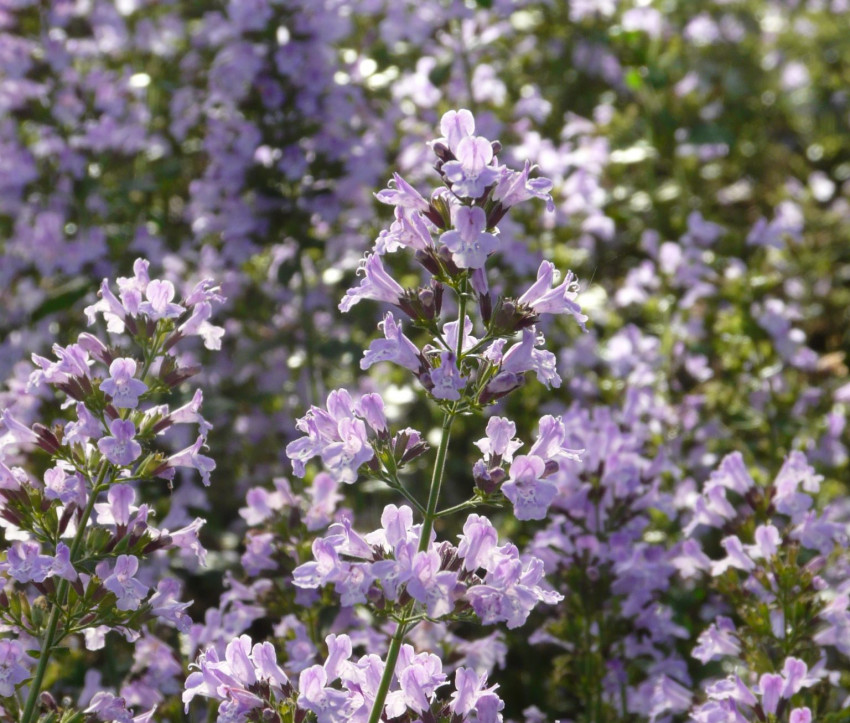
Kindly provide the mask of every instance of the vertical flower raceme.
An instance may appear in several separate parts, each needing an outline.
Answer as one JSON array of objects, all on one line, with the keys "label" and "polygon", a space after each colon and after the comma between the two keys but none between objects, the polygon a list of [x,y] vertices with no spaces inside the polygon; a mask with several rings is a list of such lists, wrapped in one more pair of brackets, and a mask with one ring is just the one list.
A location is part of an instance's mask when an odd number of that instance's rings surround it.
[{"label": "vertical flower raceme", "polygon": [[[34,355],[36,367],[29,380],[33,392],[51,387],[67,398],[74,418],[49,428],[40,424],[26,428],[5,409],[1,417],[6,431],[45,451],[50,461],[42,483],[21,468],[1,466],[0,515],[16,531],[0,568],[4,589],[0,620],[10,638],[1,641],[6,667],[0,694],[23,723],[34,723],[46,698],[40,699],[51,654],[82,633],[89,649],[103,647],[105,634],[115,630],[128,640],[136,640],[142,630],[161,624],[186,630],[188,621],[177,580],[165,578],[152,590],[145,569],[146,560],[159,550],[195,548],[202,557],[196,526],[172,532],[154,527],[152,506],[157,500],[155,477],[173,477],[173,466],[195,466],[207,480],[214,462],[196,453],[210,427],[200,414],[200,397],[190,413],[154,402],[195,374],[198,368],[186,365],[171,351],[187,333],[180,320],[198,306],[222,301],[212,282],[201,283],[181,304],[173,303],[176,293],[172,283],[149,278],[149,263],[140,259],[134,264],[134,276],[118,280],[118,295],[104,279],[99,300],[85,311],[93,324],[101,314],[111,337],[107,343],[87,332],[69,347],[54,346],[55,361]],[[202,431],[195,448],[170,457],[158,448],[174,424],[196,423]],[[84,712],[103,720],[133,720],[125,700],[102,691]],[[17,688],[28,683],[26,700],[8,704]],[[157,701],[148,697],[137,701],[152,711]],[[39,650],[38,663],[22,650]],[[142,490],[149,501],[136,505],[136,498]]]}]

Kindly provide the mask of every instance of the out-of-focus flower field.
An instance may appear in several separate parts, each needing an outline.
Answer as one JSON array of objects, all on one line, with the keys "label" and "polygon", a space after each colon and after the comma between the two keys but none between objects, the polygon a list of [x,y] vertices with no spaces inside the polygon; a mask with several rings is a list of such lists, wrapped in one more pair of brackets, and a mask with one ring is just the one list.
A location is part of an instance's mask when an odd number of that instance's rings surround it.
[{"label": "out-of-focus flower field", "polygon": [[674,722],[837,723],[850,720],[850,431],[850,1],[829,0],[0,0],[0,722],[176,721],[320,723]]}]

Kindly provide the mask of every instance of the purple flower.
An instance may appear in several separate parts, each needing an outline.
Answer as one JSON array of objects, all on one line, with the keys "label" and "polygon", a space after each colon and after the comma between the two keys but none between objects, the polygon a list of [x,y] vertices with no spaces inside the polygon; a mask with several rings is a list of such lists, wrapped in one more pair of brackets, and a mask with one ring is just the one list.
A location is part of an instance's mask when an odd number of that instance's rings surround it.
[{"label": "purple flower", "polygon": [[136,494],[131,486],[123,484],[114,484],[109,490],[107,494],[108,503],[96,503],[94,507],[98,515],[96,520],[98,524],[105,525],[113,524],[119,527],[125,528],[129,525],[131,511],[138,509],[133,506]]},{"label": "purple flower", "polygon": [[211,325],[208,321],[212,315],[212,305],[206,301],[202,301],[195,306],[192,314],[178,329],[178,333],[183,337],[195,335],[200,336],[203,340],[205,348],[212,350],[221,350],[221,339],[225,332],[222,327]]},{"label": "purple flower", "polygon": [[556,370],[556,358],[551,352],[535,348],[544,341],[542,335],[538,336],[534,327],[523,329],[521,341],[510,348],[504,355],[502,359],[502,372],[518,374],[528,371],[534,371],[540,381],[547,387],[560,387],[561,379]]},{"label": "purple flower", "polygon": [[50,575],[60,577],[73,582],[79,577],[70,560],[70,548],[65,544],[61,542],[57,544],[55,557],[50,570]]},{"label": "purple flower", "polygon": [[195,469],[201,474],[203,485],[210,486],[210,474],[216,468],[216,464],[214,460],[204,455],[200,454],[200,450],[205,447],[205,438],[203,435],[198,437],[194,444],[181,451],[176,453],[168,458],[165,463],[165,468],[185,467]]},{"label": "purple flower", "polygon": [[538,198],[546,201],[546,210],[552,212],[556,209],[550,193],[553,185],[551,179],[540,177],[529,180],[529,174],[532,169],[530,162],[526,161],[523,170],[519,172],[511,170],[505,167],[501,168],[501,176],[492,193],[492,198],[501,203],[502,207],[506,209],[514,206],[531,198]]},{"label": "purple flower", "polygon": [[521,455],[516,457],[511,465],[508,480],[501,488],[504,495],[513,503],[515,516],[520,520],[544,519],[551,503],[557,493],[557,487],[553,482],[542,479],[546,465],[544,460],[534,455]]},{"label": "purple flower", "polygon": [[432,248],[434,244],[427,224],[418,211],[403,207],[396,207],[395,212],[395,220],[391,225],[390,229],[381,231],[375,243],[375,252],[381,255],[395,251],[401,248],[409,248],[415,250],[426,250]]},{"label": "purple flower", "polygon": [[77,420],[68,422],[65,427],[64,436],[64,442],[70,446],[76,444],[84,445],[90,439],[99,439],[103,432],[100,421],[87,409],[83,403],[79,402],[76,405]]},{"label": "purple flower", "polygon": [[138,558],[133,555],[120,555],[117,559],[112,573],[103,582],[104,587],[115,594],[117,598],[116,607],[125,611],[138,609],[142,599],[149,588],[134,577],[138,569]]},{"label": "purple flower", "polygon": [[148,389],[147,385],[140,380],[134,378],[136,371],[136,362],[131,358],[119,358],[112,361],[109,368],[110,378],[101,382],[100,389],[112,397],[112,404],[118,408],[134,408],[138,406],[139,401],[138,397]]},{"label": "purple flower", "polygon": [[294,441],[287,446],[286,453],[292,462],[295,474],[302,477],[305,472],[305,461],[315,456],[320,456],[327,469],[339,481],[349,484],[356,482],[359,467],[373,458],[374,452],[369,442],[364,422],[356,416],[351,396],[345,389],[339,389],[330,393],[327,399],[327,411],[313,405],[304,417],[298,420],[296,426],[308,435]]},{"label": "purple flower", "polygon": [[146,286],[145,295],[147,301],[139,304],[138,310],[153,320],[179,317],[186,309],[178,304],[171,303],[175,295],[175,290],[173,285],[170,281],[153,280]]},{"label": "purple flower", "polygon": [[100,720],[105,722],[124,723],[133,723],[133,715],[127,708],[125,699],[122,697],[117,697],[110,693],[105,691],[99,691],[93,697],[89,705],[83,712],[87,714],[93,714]]},{"label": "purple flower", "polygon": [[85,506],[86,494],[83,480],[79,473],[68,475],[65,469],[57,465],[47,470],[44,475],[44,494],[46,499],[58,499],[62,504],[67,505],[74,502],[81,506]]},{"label": "purple flower", "polygon": [[391,312],[387,312],[382,322],[378,325],[385,338],[373,340],[360,363],[361,369],[365,370],[377,363],[385,361],[390,361],[406,368],[413,372],[418,373],[423,364],[420,352],[413,342],[402,333],[401,324],[397,323]]},{"label": "purple flower", "polygon": [[475,122],[472,113],[466,109],[459,109],[458,111],[450,110],[443,115],[440,122],[440,130],[445,141],[452,154],[456,154],[460,142],[474,133],[475,127]]},{"label": "purple flower", "polygon": [[537,314],[569,314],[578,322],[582,329],[586,331],[585,323],[588,317],[581,313],[581,308],[575,301],[578,295],[578,283],[572,272],[568,271],[562,283],[552,289],[552,284],[558,281],[558,273],[553,263],[543,260],[538,270],[537,281],[518,299],[518,303],[527,305]]},{"label": "purple flower", "polygon": [[500,168],[489,165],[493,158],[493,149],[491,144],[486,138],[473,136],[466,136],[459,141],[454,151],[457,160],[448,161],[442,165],[442,172],[451,185],[452,190],[457,196],[476,199],[483,195],[487,187],[496,183],[500,176]]},{"label": "purple flower", "polygon": [[36,661],[26,653],[24,647],[19,641],[5,638],[0,640],[0,697],[9,698],[14,696],[16,686],[31,677],[30,668]]},{"label": "purple flower", "polygon": [[726,617],[718,616],[715,622],[699,635],[697,645],[692,652],[692,656],[704,663],[717,659],[723,656],[735,656],[739,654],[741,649],[737,636],[736,628],[733,621]]},{"label": "purple flower", "polygon": [[112,333],[123,334],[125,327],[124,319],[133,313],[122,304],[110,289],[108,279],[103,279],[98,294],[101,298],[98,302],[85,308],[84,312],[87,317],[89,325],[94,324],[98,312],[102,314],[107,323],[107,330]]},{"label": "purple flower", "polygon": [[17,540],[8,548],[6,561],[3,565],[9,575],[19,582],[23,583],[30,582],[42,582],[51,574],[51,569],[54,564],[54,558],[47,555],[42,555],[39,543]]},{"label": "purple flower", "polygon": [[[400,688],[400,697],[406,707],[420,714],[430,710],[432,699],[437,688],[445,685],[446,676],[442,671],[442,664],[438,656],[424,652],[414,656],[412,646],[403,646],[396,672]],[[388,696],[388,708],[390,700]],[[387,716],[391,715],[388,710]]]},{"label": "purple flower", "polygon": [[[395,182],[395,188],[390,187],[377,193],[376,198],[383,203],[424,212],[428,211],[430,207],[429,203],[409,184],[400,176],[394,172],[391,184]],[[342,309],[344,312],[348,309]]]},{"label": "purple flower", "polygon": [[487,567],[492,551],[497,547],[498,537],[496,530],[487,518],[476,514],[470,514],[465,523],[458,547],[458,555],[464,559],[464,570],[473,571],[481,567]]},{"label": "purple flower", "polygon": [[711,574],[715,577],[723,574],[727,569],[732,568],[738,569],[747,572],[752,571],[756,566],[755,562],[746,554],[740,539],[737,536],[731,535],[724,538],[721,542],[722,545],[727,552],[727,557],[712,564]]},{"label": "purple flower", "polygon": [[110,423],[111,436],[100,439],[97,444],[98,448],[110,462],[118,466],[124,466],[129,465],[141,455],[142,449],[140,444],[134,440],[136,430],[133,421],[117,418]]},{"label": "purple flower", "polygon": [[[10,410],[6,407],[0,415],[0,421],[5,427],[7,434],[11,436],[16,441],[28,444],[37,444],[39,439],[38,435],[29,428],[20,422],[12,415]],[[2,436],[0,436],[0,450],[4,445]]]},{"label": "purple flower", "polygon": [[417,553],[413,561],[412,575],[407,584],[407,592],[416,600],[426,605],[429,617],[438,618],[451,612],[454,606],[454,589],[458,581],[457,574],[449,571],[440,571],[441,561],[440,554],[433,548],[426,551]]},{"label": "purple flower", "polygon": [[302,671],[299,677],[299,688],[298,707],[315,713],[317,717],[317,723],[341,723],[346,720],[362,705],[363,699],[359,693],[352,693],[335,689],[328,686],[329,681],[326,670],[321,665],[314,665]]},{"label": "purple flower", "polygon": [[460,393],[466,385],[467,379],[461,376],[456,364],[456,357],[453,352],[445,351],[440,354],[440,366],[432,369],[429,375],[432,386],[431,393],[434,398],[457,402],[460,398]]},{"label": "purple flower", "polygon": [[455,216],[455,224],[456,230],[447,231],[440,236],[440,240],[452,254],[452,259],[459,268],[470,269],[481,269],[486,263],[487,257],[497,249],[499,245],[498,239],[495,235],[485,232],[487,222],[484,210],[478,207],[469,207],[463,206],[457,209]]},{"label": "purple flower", "polygon": [[328,538],[316,538],[312,544],[312,549],[314,560],[298,566],[293,572],[293,582],[296,586],[304,588],[317,588],[337,579],[341,571],[342,566],[334,544]]},{"label": "purple flower", "polygon": [[489,461],[496,457],[509,464],[513,458],[513,454],[523,443],[514,438],[516,431],[516,426],[514,422],[506,418],[498,417],[491,417],[488,421],[486,429],[486,437],[474,443],[484,455],[485,460]]},{"label": "purple flower", "polygon": [[185,611],[193,602],[180,602],[179,597],[181,592],[180,583],[172,578],[166,578],[158,583],[156,590],[149,600],[151,611],[161,622],[172,625],[180,631],[185,633],[189,631],[192,622],[189,616]]},{"label": "purple flower", "polygon": [[364,277],[357,287],[349,289],[339,305],[339,309],[344,312],[348,312],[356,303],[363,299],[372,299],[397,305],[405,291],[396,281],[391,278],[383,266],[381,258],[378,254],[370,254],[362,261],[358,273],[363,273]]},{"label": "purple flower", "polygon": [[[464,720],[473,710],[477,710],[481,706],[486,706],[485,698],[494,698],[497,700],[491,702],[495,704],[497,710],[501,710],[505,705],[494,692],[498,686],[498,684],[486,689],[487,679],[487,673],[478,674],[474,670],[461,667],[455,672],[455,690],[452,694],[450,709],[454,715],[459,716]],[[477,719],[481,720],[480,711]]]}]

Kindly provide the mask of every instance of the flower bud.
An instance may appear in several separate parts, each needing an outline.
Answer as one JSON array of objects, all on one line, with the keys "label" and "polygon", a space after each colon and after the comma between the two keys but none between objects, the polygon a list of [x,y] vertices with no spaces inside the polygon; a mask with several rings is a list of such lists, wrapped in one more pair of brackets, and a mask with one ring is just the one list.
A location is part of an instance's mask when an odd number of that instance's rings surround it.
[{"label": "flower bud", "polygon": [[489,404],[518,388],[524,383],[524,375],[511,372],[500,372],[487,383],[482,392],[479,398],[479,403],[483,405]]}]

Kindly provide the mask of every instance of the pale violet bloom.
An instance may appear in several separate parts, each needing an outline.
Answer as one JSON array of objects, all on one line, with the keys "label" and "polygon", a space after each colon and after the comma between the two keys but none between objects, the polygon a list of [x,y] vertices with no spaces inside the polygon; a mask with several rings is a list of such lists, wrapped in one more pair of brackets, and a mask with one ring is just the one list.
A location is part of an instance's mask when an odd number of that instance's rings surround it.
[{"label": "pale violet bloom", "polygon": [[117,408],[136,408],[139,403],[139,396],[148,390],[147,384],[138,379],[134,378],[137,366],[135,360],[131,358],[117,358],[111,362],[109,369],[110,377],[101,382],[100,389],[112,398],[112,404]]},{"label": "pale violet bloom", "polygon": [[543,478],[546,467],[545,461],[534,455],[521,455],[516,457],[511,465],[508,481],[501,488],[504,495],[513,503],[515,516],[520,520],[537,520],[545,518],[549,507],[557,493],[557,488],[554,483]]},{"label": "pale violet bloom", "polygon": [[133,422],[129,420],[123,420],[119,418],[112,421],[110,425],[111,436],[100,439],[97,445],[99,450],[109,461],[118,466],[125,466],[130,464],[140,456],[142,451],[141,445],[134,439],[136,430]]},{"label": "pale violet bloom", "polygon": [[451,230],[442,234],[440,239],[452,254],[452,259],[459,268],[470,269],[478,269],[484,266],[489,255],[498,249],[499,243],[498,239],[495,235],[485,232],[487,222],[484,210],[478,207],[464,207],[458,208],[455,217],[456,230]]},{"label": "pale violet bloom", "polygon": [[552,212],[556,209],[550,193],[554,183],[548,178],[541,177],[530,179],[529,174],[532,169],[531,163],[527,160],[521,173],[504,167],[501,170],[501,176],[492,194],[493,199],[500,202],[503,208],[507,209],[531,198],[538,198],[546,201],[547,211]]},{"label": "pale violet bloom", "polygon": [[361,369],[365,370],[377,363],[384,361],[390,361],[406,368],[413,372],[418,373],[423,364],[419,350],[413,343],[402,331],[401,324],[397,322],[391,312],[387,312],[383,320],[378,326],[384,335],[385,339],[376,339],[371,342],[369,349],[365,351],[360,364]]},{"label": "pale violet bloom", "polygon": [[358,286],[347,290],[346,294],[338,306],[341,311],[346,312],[362,299],[370,299],[387,302],[393,304],[398,304],[405,291],[396,281],[391,278],[383,266],[381,258],[378,254],[369,254],[362,262],[358,272],[364,274],[363,278]]},{"label": "pale violet bloom", "polygon": [[482,137],[469,136],[459,140],[454,154],[457,160],[448,161],[442,165],[442,171],[451,185],[452,190],[458,197],[477,198],[483,195],[486,189],[497,182],[500,176],[500,168],[489,165],[493,158],[493,149],[490,141]]},{"label": "pale violet bloom", "polygon": [[31,677],[30,669],[35,663],[35,659],[26,653],[24,647],[19,641],[11,639],[0,639],[0,697],[7,698],[14,696],[16,686]]},{"label": "pale violet bloom", "polygon": [[474,132],[475,128],[475,122],[472,113],[466,109],[460,109],[456,111],[451,109],[442,116],[440,124],[440,131],[444,137],[437,141],[444,141],[452,153],[457,155],[459,143],[464,139],[471,136]]},{"label": "pale violet bloom", "polygon": [[575,300],[578,295],[578,282],[572,272],[568,271],[562,283],[553,288],[553,284],[558,282],[559,274],[551,262],[543,261],[539,267],[536,282],[518,299],[518,303],[527,305],[537,314],[568,314],[575,318],[583,330],[586,331],[585,323],[588,318],[585,314],[581,313],[581,308]]},{"label": "pale violet bloom", "polygon": [[146,286],[145,295],[147,301],[139,304],[138,310],[154,321],[161,319],[174,318],[178,317],[186,310],[181,306],[172,302],[175,296],[175,290],[173,285],[170,281],[153,280]]},{"label": "pale violet bloom", "polygon": [[142,599],[148,591],[148,587],[134,578],[139,566],[137,557],[133,555],[121,555],[117,558],[113,571],[103,582],[105,588],[115,594],[117,598],[116,606],[119,610],[126,611],[138,609]]},{"label": "pale violet bloom", "polygon": [[453,352],[445,351],[440,354],[441,365],[430,371],[430,380],[434,386],[430,391],[433,397],[449,401],[459,401],[461,390],[465,387],[467,379],[461,376],[456,364],[456,357]]}]

